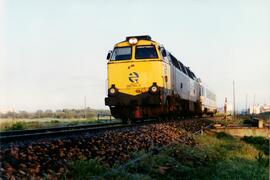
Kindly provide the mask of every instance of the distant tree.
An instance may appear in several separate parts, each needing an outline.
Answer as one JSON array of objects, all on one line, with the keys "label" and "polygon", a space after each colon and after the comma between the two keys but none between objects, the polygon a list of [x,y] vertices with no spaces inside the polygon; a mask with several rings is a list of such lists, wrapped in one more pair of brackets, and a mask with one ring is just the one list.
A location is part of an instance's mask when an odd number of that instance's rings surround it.
[{"label": "distant tree", "polygon": [[53,118],[54,114],[52,110],[48,109],[46,110],[45,110],[43,114],[44,114],[44,117],[49,118]]},{"label": "distant tree", "polygon": [[49,109],[45,110],[46,111],[41,110],[37,110],[37,111],[33,113],[25,111],[21,111],[17,112],[10,111],[6,113],[0,113],[0,118],[32,118],[30,119],[39,118],[59,118],[63,119],[66,118],[70,119],[77,118],[87,118],[95,118],[97,115],[98,114],[110,115],[110,111],[108,110],[98,110],[92,109],[89,107],[85,108],[87,109],[66,109],[68,108],[63,109],[59,109],[55,111],[55,112]]},{"label": "distant tree", "polygon": [[77,113],[75,109],[73,109],[69,111],[69,118],[73,118],[71,119],[76,118]]},{"label": "distant tree", "polygon": [[19,113],[17,115],[18,118],[29,118],[29,113],[25,111],[19,111]]},{"label": "distant tree", "polygon": [[35,115],[35,113],[32,113],[28,112],[28,117],[29,119],[33,119],[36,118]]},{"label": "distant tree", "polygon": [[38,118],[42,118],[43,114],[43,111],[41,110],[37,110],[35,114],[35,117]]},{"label": "distant tree", "polygon": [[94,110],[89,107],[87,108],[86,109],[86,118],[91,118],[96,117],[97,113],[94,111],[96,110]]},{"label": "distant tree", "polygon": [[64,110],[57,110],[55,113],[56,118],[64,119],[65,117],[65,112],[62,111]]},{"label": "distant tree", "polygon": [[12,111],[8,111],[6,114],[6,118],[16,118],[17,116],[16,112]]}]

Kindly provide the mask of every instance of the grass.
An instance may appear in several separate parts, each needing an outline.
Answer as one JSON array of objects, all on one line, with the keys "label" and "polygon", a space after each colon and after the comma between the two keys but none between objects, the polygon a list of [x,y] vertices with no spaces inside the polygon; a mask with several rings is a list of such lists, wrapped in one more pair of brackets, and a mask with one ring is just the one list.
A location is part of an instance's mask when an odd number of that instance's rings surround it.
[{"label": "grass", "polygon": [[263,137],[246,137],[246,136],[241,139],[244,141],[252,145],[257,149],[262,151],[262,153],[263,151],[265,155],[269,155],[270,148],[269,145],[269,140]]},{"label": "grass", "polygon": [[26,129],[27,126],[25,122],[21,121],[22,122],[16,122],[12,124],[11,125],[6,127],[6,130],[22,130]]},{"label": "grass", "polygon": [[233,116],[227,116],[227,119],[224,119],[224,114],[220,113],[215,114],[215,117],[221,117],[213,121],[216,121],[214,122],[221,124],[225,126],[230,125],[237,126],[241,125],[240,126],[244,125],[245,127],[247,124],[251,125],[252,123],[251,119],[254,118],[258,118],[263,120],[264,122],[269,124],[270,122],[270,112],[265,112],[267,113],[263,113],[254,115],[236,115],[235,117]]},{"label": "grass", "polygon": [[[100,119],[98,122],[96,118],[88,119],[61,119],[45,118],[41,118],[39,119],[0,119],[0,131],[20,130],[29,129],[43,128],[52,127],[62,126],[77,125],[92,123],[103,123],[107,121],[103,119]],[[112,119],[112,122],[115,122],[119,120]]]},{"label": "grass", "polygon": [[222,118],[220,119],[215,120],[215,123],[217,123],[221,124],[225,126],[229,125],[233,125],[237,126],[240,125],[240,126],[245,124],[249,124],[250,122],[248,121],[249,117],[245,116],[235,116],[237,117],[228,116],[227,119]]},{"label": "grass", "polygon": [[94,159],[89,159],[91,160],[83,161],[81,160],[75,161],[70,164],[72,167],[72,174],[69,173],[65,174],[63,178],[66,179],[74,179],[82,180],[85,179],[92,179],[96,176],[104,174],[107,170],[107,168],[103,167],[100,163],[100,162]]},{"label": "grass", "polygon": [[93,179],[94,177],[100,179],[268,179],[269,175],[269,158],[267,154],[265,154],[264,149],[258,148],[256,146],[263,147],[269,143],[263,139],[238,139],[223,133],[219,133],[215,135],[203,135],[195,137],[195,145],[190,145],[180,144],[168,147],[154,155],[149,155],[137,162],[130,165],[123,170],[118,171],[101,165],[97,160],[79,161],[72,164],[69,176],[78,179]]}]

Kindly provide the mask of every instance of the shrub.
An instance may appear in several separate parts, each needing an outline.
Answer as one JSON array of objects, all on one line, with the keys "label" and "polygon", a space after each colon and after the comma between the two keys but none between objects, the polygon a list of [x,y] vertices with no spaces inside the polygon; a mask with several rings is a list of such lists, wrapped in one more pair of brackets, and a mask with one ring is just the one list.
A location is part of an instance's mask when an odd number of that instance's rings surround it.
[{"label": "shrub", "polygon": [[19,121],[21,122],[17,122],[13,124],[9,127],[6,128],[6,130],[23,130],[27,128],[25,127],[27,127],[25,122],[23,121]]},{"label": "shrub", "polygon": [[218,139],[229,140],[233,140],[234,138],[234,137],[230,135],[223,132],[220,132],[216,134],[216,136]]},{"label": "shrub", "polygon": [[60,123],[60,121],[58,120],[51,120],[50,123]]},{"label": "shrub", "polygon": [[269,140],[263,137],[254,137],[250,136],[248,137],[246,136],[241,139],[244,141],[252,145],[257,149],[261,150],[267,155],[269,155]]}]

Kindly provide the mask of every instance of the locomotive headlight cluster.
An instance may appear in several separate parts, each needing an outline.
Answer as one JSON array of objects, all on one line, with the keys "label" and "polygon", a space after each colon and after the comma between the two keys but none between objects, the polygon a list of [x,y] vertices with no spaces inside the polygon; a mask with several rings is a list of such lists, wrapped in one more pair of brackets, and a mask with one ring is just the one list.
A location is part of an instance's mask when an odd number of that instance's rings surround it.
[{"label": "locomotive headlight cluster", "polygon": [[117,90],[113,84],[112,87],[108,90],[108,94],[111,96],[113,96],[117,94]]},{"label": "locomotive headlight cluster", "polygon": [[130,44],[133,45],[137,44],[138,40],[137,38],[130,38],[129,41]]},{"label": "locomotive headlight cluster", "polygon": [[154,83],[153,84],[149,89],[150,92],[154,94],[156,94],[158,91],[159,90],[157,85],[158,84]]},{"label": "locomotive headlight cluster", "polygon": [[115,94],[116,92],[115,88],[112,88],[109,90],[110,94]]},{"label": "locomotive headlight cluster", "polygon": [[158,89],[157,86],[152,86],[151,89],[152,92],[155,93],[156,93]]}]

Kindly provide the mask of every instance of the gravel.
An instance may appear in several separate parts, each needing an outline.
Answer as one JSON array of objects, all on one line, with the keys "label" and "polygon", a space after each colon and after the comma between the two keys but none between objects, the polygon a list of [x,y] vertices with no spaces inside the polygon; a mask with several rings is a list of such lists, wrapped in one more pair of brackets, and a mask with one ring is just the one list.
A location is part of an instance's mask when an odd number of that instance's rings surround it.
[{"label": "gravel", "polygon": [[111,167],[116,163],[119,164],[126,162],[131,158],[132,153],[142,150],[148,150],[158,146],[163,146],[174,142],[185,143],[189,144],[194,143],[188,134],[200,130],[201,127],[210,124],[208,120],[198,119],[196,120],[186,120],[152,124],[135,127],[126,128],[118,130],[110,130],[95,134],[87,133],[75,136],[65,137],[58,139],[46,139],[36,142],[22,142],[3,147],[1,147],[0,156],[0,179],[27,179],[32,178],[39,179],[43,178],[54,179],[60,178],[63,174],[69,170],[69,162],[80,159],[83,160],[95,158],[102,162],[105,165]]}]

